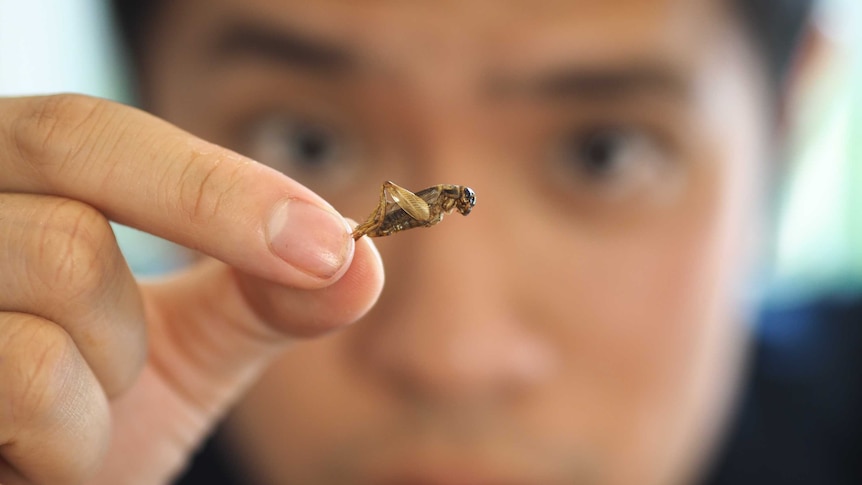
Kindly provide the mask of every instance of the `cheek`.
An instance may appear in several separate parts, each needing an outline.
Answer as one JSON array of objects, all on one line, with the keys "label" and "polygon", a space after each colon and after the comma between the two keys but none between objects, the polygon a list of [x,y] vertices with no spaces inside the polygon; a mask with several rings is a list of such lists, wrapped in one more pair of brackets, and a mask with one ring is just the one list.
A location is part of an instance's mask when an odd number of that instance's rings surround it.
[{"label": "cheek", "polygon": [[[610,455],[624,458],[633,465],[628,470],[674,468],[669,462],[698,452],[714,431],[717,416],[725,410],[739,360],[741,330],[736,298],[751,248],[745,237],[753,228],[751,195],[739,181],[741,166],[728,161],[730,154],[717,149],[709,153],[716,158],[700,160],[687,181],[685,193],[677,203],[637,223],[600,232],[549,221],[535,221],[535,227],[518,232],[554,231],[540,238],[520,239],[518,253],[534,255],[518,269],[522,276],[518,281],[533,278],[534,284],[520,286],[528,292],[521,297],[526,313],[557,347],[564,369],[554,387],[557,412],[546,414],[557,420],[566,415],[600,446],[605,446]],[[620,483],[638,483],[637,477],[619,478]],[[573,418],[572,408],[583,412]]]},{"label": "cheek", "polygon": [[572,356],[592,353],[595,348],[601,350],[602,359],[651,363],[662,348],[670,349],[695,336],[719,307],[714,300],[729,298],[740,268],[745,265],[744,248],[738,244],[740,233],[747,233],[750,223],[729,203],[727,184],[729,176],[715,160],[710,160],[688,178],[686,194],[671,207],[663,208],[634,222],[622,222],[615,227],[597,229],[569,221],[556,221],[522,218],[533,225],[512,232],[519,246],[511,251],[532,255],[518,262],[520,277],[513,277],[513,281],[533,280],[531,285],[520,286],[528,292],[526,314],[541,315],[540,322],[555,322],[547,331],[559,334],[556,341],[578,347],[565,354]]}]

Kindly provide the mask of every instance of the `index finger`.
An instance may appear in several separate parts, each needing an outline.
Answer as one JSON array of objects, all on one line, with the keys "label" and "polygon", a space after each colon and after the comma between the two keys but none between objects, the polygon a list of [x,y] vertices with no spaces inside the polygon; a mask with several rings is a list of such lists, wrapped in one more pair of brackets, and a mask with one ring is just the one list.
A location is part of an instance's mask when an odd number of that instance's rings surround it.
[{"label": "index finger", "polygon": [[114,221],[128,225],[203,252],[251,274],[291,286],[306,288],[324,287],[336,280],[350,264],[354,248],[349,225],[329,204],[304,186],[276,171],[243,156],[197,138],[160,119],[133,108],[105,100],[79,95],[59,95],[40,97],[0,99],[0,192],[37,193],[66,197],[90,204]]}]

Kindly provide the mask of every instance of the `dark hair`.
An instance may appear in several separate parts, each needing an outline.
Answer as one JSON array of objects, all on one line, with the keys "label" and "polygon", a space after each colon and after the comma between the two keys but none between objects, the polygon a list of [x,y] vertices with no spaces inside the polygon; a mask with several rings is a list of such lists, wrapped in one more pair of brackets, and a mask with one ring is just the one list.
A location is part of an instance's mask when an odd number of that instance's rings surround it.
[{"label": "dark hair", "polygon": [[[781,82],[792,62],[794,53],[799,42],[815,0],[730,0],[741,18],[762,59],[764,59],[770,78],[777,83]],[[143,47],[143,41],[158,9],[162,4],[162,0],[110,0],[121,35],[136,65],[140,59]]]},{"label": "dark hair", "polygon": [[796,51],[808,22],[815,0],[733,0],[734,7],[738,12],[761,57],[765,61],[769,76],[777,84],[781,83],[791,67]]},{"label": "dark hair", "polygon": [[162,0],[109,0],[108,3],[110,7],[122,41],[125,47],[132,56],[136,65],[140,60],[143,48],[143,41],[148,33],[147,29],[152,26],[155,14],[162,4]]}]

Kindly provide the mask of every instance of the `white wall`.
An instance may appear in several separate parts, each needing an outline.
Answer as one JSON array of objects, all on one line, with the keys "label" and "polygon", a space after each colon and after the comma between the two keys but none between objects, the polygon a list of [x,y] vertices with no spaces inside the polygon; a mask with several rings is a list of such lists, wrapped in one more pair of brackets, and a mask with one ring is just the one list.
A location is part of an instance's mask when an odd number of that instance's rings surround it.
[{"label": "white wall", "polygon": [[120,60],[114,39],[110,17],[106,14],[103,0],[0,0],[0,95],[16,95],[72,91],[116,99],[126,99],[121,76],[122,70],[114,69]]}]

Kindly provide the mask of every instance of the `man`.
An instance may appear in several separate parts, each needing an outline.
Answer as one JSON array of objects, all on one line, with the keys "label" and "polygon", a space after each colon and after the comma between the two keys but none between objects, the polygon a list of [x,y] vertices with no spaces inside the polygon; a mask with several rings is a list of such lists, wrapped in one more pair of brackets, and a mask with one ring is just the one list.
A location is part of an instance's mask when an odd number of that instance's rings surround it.
[{"label": "man", "polygon": [[[227,412],[219,444],[243,483],[598,484],[675,484],[696,481],[720,438],[743,362],[748,311],[738,298],[756,253],[776,131],[775,86],[807,8],[791,2],[657,0],[505,2],[363,2],[266,0],[183,0],[125,5],[144,107],[159,118],[100,100],[71,96],[2,100],[0,127],[0,266],[8,268],[0,279],[0,483],[165,483],[182,470],[195,448]],[[415,190],[441,183],[470,185],[479,200],[470,217],[449,216],[441,225],[353,243],[341,214],[360,220],[373,208],[385,179]],[[165,281],[137,283],[126,269],[107,224],[108,218],[152,232],[206,254],[196,266]],[[769,22],[772,11],[789,22],[791,34],[776,44]]]}]

